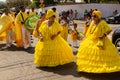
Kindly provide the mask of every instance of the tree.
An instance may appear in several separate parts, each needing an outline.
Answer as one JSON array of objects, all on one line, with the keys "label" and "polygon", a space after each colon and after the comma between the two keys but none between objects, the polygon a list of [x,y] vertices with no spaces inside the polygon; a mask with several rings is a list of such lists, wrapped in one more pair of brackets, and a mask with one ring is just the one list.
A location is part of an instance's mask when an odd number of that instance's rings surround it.
[{"label": "tree", "polygon": [[28,5],[32,2],[29,0],[6,0],[7,5],[9,8],[14,7],[21,7],[19,6],[24,5],[25,7],[30,6]]},{"label": "tree", "polygon": [[5,3],[1,1],[0,2],[0,10],[7,7]]},{"label": "tree", "polygon": [[119,3],[120,5],[120,0],[117,0]]},{"label": "tree", "polygon": [[34,8],[39,8],[40,2],[39,1],[41,0],[32,0],[32,6],[36,7]]},{"label": "tree", "polygon": [[[45,7],[46,6],[50,6],[55,4],[54,0],[44,0]],[[35,5],[36,8],[39,8],[41,3],[40,4],[40,0],[32,0],[32,4]]]}]

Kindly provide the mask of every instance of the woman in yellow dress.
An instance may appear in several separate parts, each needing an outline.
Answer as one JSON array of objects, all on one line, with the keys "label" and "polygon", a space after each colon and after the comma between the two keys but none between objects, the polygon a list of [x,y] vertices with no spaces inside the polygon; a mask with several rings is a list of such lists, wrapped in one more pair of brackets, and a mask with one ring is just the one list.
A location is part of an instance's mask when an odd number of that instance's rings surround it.
[{"label": "woman in yellow dress", "polygon": [[104,20],[101,20],[101,12],[99,10],[92,12],[92,19],[93,19],[91,23],[87,32],[85,40],[83,42],[82,41],[78,50],[77,57],[77,63],[76,61],[77,67],[77,71],[80,72],[97,73],[108,73],[113,72],[120,71],[120,57],[117,50],[110,40],[108,39],[107,35],[112,31],[111,29]]},{"label": "woman in yellow dress", "polygon": [[68,22],[70,21],[68,21],[66,12],[62,12],[62,16],[60,20],[60,23],[63,28],[63,29],[60,35],[64,38],[63,39],[67,41],[68,35]]},{"label": "woman in yellow dress", "polygon": [[52,11],[51,9],[47,11],[46,18],[49,19],[44,21],[44,23],[43,21],[40,27],[39,28],[39,40],[37,44],[36,44],[34,56],[34,64],[38,67],[46,67],[44,66],[52,67],[56,66],[61,65],[75,61],[74,60],[74,56],[72,50],[66,41],[59,35],[62,30],[62,28],[58,22],[58,21],[55,20],[55,12],[54,14],[53,9]]}]

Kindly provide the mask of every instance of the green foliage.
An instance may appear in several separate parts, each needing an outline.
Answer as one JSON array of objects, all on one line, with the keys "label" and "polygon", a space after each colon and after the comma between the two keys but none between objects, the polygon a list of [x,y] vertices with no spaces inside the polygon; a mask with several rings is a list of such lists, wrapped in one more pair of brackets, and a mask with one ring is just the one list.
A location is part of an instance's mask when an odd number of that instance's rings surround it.
[{"label": "green foliage", "polygon": [[39,1],[41,0],[32,0],[32,7],[39,8],[40,2]]},{"label": "green foliage", "polygon": [[[46,6],[50,6],[55,4],[54,0],[44,0],[45,7]],[[36,6],[34,7],[39,8],[41,3],[40,4],[40,0],[32,0],[32,6]]]},{"label": "green foliage", "polygon": [[7,7],[5,3],[0,1],[0,10],[1,10],[6,7]]},{"label": "green foliage", "polygon": [[29,1],[31,0],[16,0],[12,1],[14,0],[10,0],[8,1],[10,2],[6,3],[9,8],[14,7],[21,7],[19,6],[24,5],[25,7],[29,6],[31,2]]}]

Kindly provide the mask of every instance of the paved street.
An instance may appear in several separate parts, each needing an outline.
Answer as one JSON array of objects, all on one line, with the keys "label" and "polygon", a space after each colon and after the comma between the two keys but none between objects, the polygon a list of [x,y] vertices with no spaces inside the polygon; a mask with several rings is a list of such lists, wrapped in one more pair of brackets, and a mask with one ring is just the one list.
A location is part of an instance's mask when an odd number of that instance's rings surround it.
[{"label": "paved street", "polygon": [[[37,39],[35,39],[32,45],[34,47],[29,48],[26,50],[25,50],[21,48],[17,48],[14,46],[11,47],[13,48],[6,49],[2,49],[3,45],[4,47],[5,45],[4,43],[0,43],[0,80],[120,80],[120,72],[104,74],[95,74],[83,73],[85,72],[78,73],[76,70],[76,66],[75,62],[71,63],[56,67],[50,68],[46,67],[42,68],[36,68],[36,67],[33,63],[33,58],[34,48],[37,41]],[[76,21],[74,22],[78,23],[79,28],[78,26],[79,31],[82,31],[83,29],[83,27],[84,21]],[[113,31],[118,27],[120,26],[120,25],[116,24],[108,24],[112,27]],[[72,47],[74,54],[76,54],[77,48],[74,48]],[[69,37],[68,40],[69,44],[72,44],[70,40],[69,41]],[[109,36],[110,40],[111,38],[112,32]],[[80,41],[79,43],[78,41],[78,47],[79,45]]]}]

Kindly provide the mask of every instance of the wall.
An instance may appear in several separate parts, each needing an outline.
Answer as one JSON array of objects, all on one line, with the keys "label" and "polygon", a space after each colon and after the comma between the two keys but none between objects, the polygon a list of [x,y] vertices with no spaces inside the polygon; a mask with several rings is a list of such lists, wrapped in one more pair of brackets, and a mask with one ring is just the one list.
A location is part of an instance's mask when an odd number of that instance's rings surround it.
[{"label": "wall", "polygon": [[[106,17],[110,16],[114,13],[112,12],[117,9],[119,13],[120,11],[120,4],[77,4],[75,5],[60,5],[56,6],[46,7],[45,6],[44,11],[47,9],[49,9],[53,7],[56,7],[58,12],[60,13],[62,11],[66,11],[71,9],[76,10],[77,10],[79,14],[78,15],[79,18],[83,18],[84,14],[84,10],[87,9],[89,11],[91,9],[98,9],[102,12],[102,16],[103,18]],[[38,9],[39,12],[42,10]]]}]

